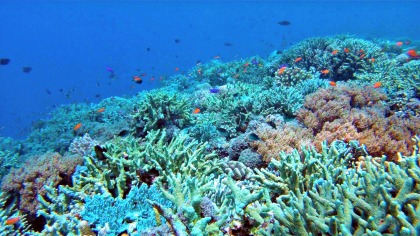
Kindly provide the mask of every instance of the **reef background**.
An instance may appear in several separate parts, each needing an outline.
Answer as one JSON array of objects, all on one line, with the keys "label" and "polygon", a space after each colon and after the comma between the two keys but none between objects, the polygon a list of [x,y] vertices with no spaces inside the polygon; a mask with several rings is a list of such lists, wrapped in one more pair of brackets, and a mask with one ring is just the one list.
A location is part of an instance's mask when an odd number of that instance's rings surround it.
[{"label": "reef background", "polygon": [[[0,2],[0,14],[2,18],[0,30],[0,57],[7,57],[12,59],[10,65],[0,67],[0,136],[24,139],[31,129],[31,124],[39,119],[45,119],[53,108],[60,105],[83,101],[96,103],[109,96],[133,95],[140,91],[160,86],[159,81],[152,83],[147,78],[144,84],[132,88],[132,77],[138,70],[158,77],[175,74],[174,68],[179,67],[181,73],[194,66],[197,60],[208,62],[218,54],[224,62],[256,55],[266,56],[274,50],[283,50],[308,37],[323,36],[347,33],[366,38],[414,38],[420,34],[420,29],[417,25],[417,16],[420,3],[416,1],[283,1],[261,3],[257,2],[241,1],[227,3],[215,1],[199,2],[147,2],[137,3],[131,2],[37,1],[4,1]],[[108,78],[109,74],[104,68],[110,66],[119,78],[114,80]],[[34,69],[28,74],[22,73],[21,66],[30,66]],[[290,26],[282,26],[276,23],[283,20],[291,21]],[[234,44],[230,47],[224,46],[226,42]],[[174,39],[180,39],[180,43],[175,43]]]}]

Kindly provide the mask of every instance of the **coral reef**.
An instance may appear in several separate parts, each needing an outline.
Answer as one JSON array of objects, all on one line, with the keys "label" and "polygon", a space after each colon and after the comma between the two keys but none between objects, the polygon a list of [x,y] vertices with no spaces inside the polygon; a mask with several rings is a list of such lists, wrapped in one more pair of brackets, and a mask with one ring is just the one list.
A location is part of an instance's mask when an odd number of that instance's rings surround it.
[{"label": "coral reef", "polygon": [[305,108],[298,113],[297,118],[308,128],[313,132],[314,137],[314,144],[319,148],[319,144],[324,140],[331,142],[334,140],[359,140],[361,144],[366,145],[367,149],[371,155],[376,156],[386,155],[390,160],[396,161],[398,152],[408,155],[413,151],[412,148],[413,143],[411,139],[418,131],[420,127],[420,117],[401,118],[394,115],[389,115],[389,110],[385,103],[386,95],[371,87],[348,87],[343,85],[319,91],[307,97],[305,103]]},{"label": "coral reef", "polygon": [[162,80],[163,87],[149,91],[142,91],[132,98],[109,97],[96,104],[74,104],[58,107],[48,120],[34,122],[30,136],[22,141],[0,138],[0,178],[4,175],[0,200],[1,235],[259,235],[416,235],[420,230],[420,156],[419,151],[420,109],[418,81],[419,75],[419,59],[406,53],[408,46],[400,47],[391,42],[382,40],[370,41],[346,35],[306,39],[281,53],[276,50],[267,59],[256,56],[224,63],[220,59],[198,64],[191,69]]},{"label": "coral reef", "polygon": [[19,197],[18,209],[23,212],[33,215],[37,213],[39,202],[38,204],[37,197],[38,195],[45,196],[46,192],[44,186],[52,184],[54,186],[70,184],[72,175],[77,165],[82,163],[82,159],[77,156],[62,156],[57,153],[48,153],[44,155],[27,160],[20,168],[11,170],[4,178],[1,186],[2,190]]}]

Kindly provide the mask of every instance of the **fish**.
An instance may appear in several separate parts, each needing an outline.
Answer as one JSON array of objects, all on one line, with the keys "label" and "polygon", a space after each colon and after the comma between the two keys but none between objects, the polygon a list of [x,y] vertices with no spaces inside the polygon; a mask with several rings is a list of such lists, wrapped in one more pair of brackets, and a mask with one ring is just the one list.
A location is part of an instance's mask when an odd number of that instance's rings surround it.
[{"label": "fish", "polygon": [[283,74],[285,70],[287,67],[283,67],[279,69],[277,73],[279,74],[277,75],[279,75]]},{"label": "fish", "polygon": [[287,26],[291,24],[291,22],[286,20],[282,20],[284,21],[279,21],[277,22],[278,24],[283,26]]},{"label": "fish", "polygon": [[220,57],[221,56],[218,55],[214,56],[214,59],[219,59]]},{"label": "fish", "polygon": [[144,81],[141,80],[143,79],[138,76],[133,76],[133,81],[136,83],[140,84]]},{"label": "fish", "polygon": [[149,47],[147,47],[146,50],[148,52],[152,49]]},{"label": "fish", "polygon": [[194,108],[193,114],[198,114],[200,111],[199,107],[198,109],[197,107],[195,110]]},{"label": "fish", "polygon": [[13,225],[19,222],[20,221],[20,217],[12,217],[14,218],[10,218],[6,220],[5,224],[8,225]]},{"label": "fish", "polygon": [[363,59],[365,56],[365,54],[362,54],[360,57],[360,59]]},{"label": "fish", "polygon": [[344,48],[344,52],[347,53],[350,51],[348,48]]},{"label": "fish", "polygon": [[174,70],[174,71],[178,71],[179,69],[177,66]]},{"label": "fish", "polygon": [[412,42],[409,40],[404,43],[407,45],[408,45]]},{"label": "fish", "polygon": [[373,87],[376,88],[380,88],[382,84],[380,83],[382,82],[378,82],[374,83]]},{"label": "fish", "polygon": [[96,112],[101,113],[105,111],[105,108],[103,107],[97,110],[96,111]]},{"label": "fish", "polygon": [[109,67],[104,68],[111,73],[114,73],[113,69]]},{"label": "fish", "polygon": [[233,46],[233,44],[229,42],[225,42],[224,45],[225,46],[229,47],[232,46]]},{"label": "fish", "polygon": [[279,69],[285,67],[289,66],[287,65],[289,64],[285,63],[278,66]]},{"label": "fish", "polygon": [[335,87],[336,86],[336,82],[335,81],[331,81],[330,80],[329,85]]},{"label": "fish", "polygon": [[52,93],[49,89],[46,89],[46,93],[49,95],[53,94]]},{"label": "fish", "polygon": [[411,58],[418,59],[420,58],[420,55],[418,54],[417,54],[416,50],[412,49],[407,51],[407,55],[411,57]]},{"label": "fish", "polygon": [[197,69],[197,73],[200,75],[202,75],[202,68],[198,68],[200,69]]},{"label": "fish", "polygon": [[321,70],[321,74],[326,75],[330,72],[328,69],[323,69],[325,70]]},{"label": "fish", "polygon": [[332,50],[332,55],[336,55],[338,52],[338,50],[334,50],[333,52]]},{"label": "fish", "polygon": [[372,58],[370,59],[373,64],[375,62],[375,58]]},{"label": "fish", "polygon": [[399,41],[401,42],[397,42],[396,45],[397,46],[402,46],[403,44],[403,42]]},{"label": "fish", "polygon": [[11,60],[7,58],[3,58],[1,59],[0,60],[0,65],[5,65],[9,64]]},{"label": "fish", "polygon": [[249,66],[249,62],[247,62],[242,66],[246,67]]},{"label": "fish", "polygon": [[293,61],[296,63],[302,60],[302,58],[300,57],[297,58]]},{"label": "fish", "polygon": [[82,123],[79,123],[77,124],[73,127],[74,132],[75,131],[76,131],[80,129],[82,125]]},{"label": "fish", "polygon": [[210,88],[209,91],[211,93],[219,93],[220,91],[220,89],[215,87],[214,88]]},{"label": "fish", "polygon": [[179,42],[180,44],[181,40],[177,38],[173,41],[178,44]]},{"label": "fish", "polygon": [[22,67],[22,72],[27,73],[28,73],[33,69],[30,67]]},{"label": "fish", "polygon": [[255,59],[252,59],[251,63],[254,65],[258,65],[259,64],[257,59],[253,58]]},{"label": "fish", "polygon": [[155,80],[155,76],[152,76],[150,79],[150,81],[154,81]]}]

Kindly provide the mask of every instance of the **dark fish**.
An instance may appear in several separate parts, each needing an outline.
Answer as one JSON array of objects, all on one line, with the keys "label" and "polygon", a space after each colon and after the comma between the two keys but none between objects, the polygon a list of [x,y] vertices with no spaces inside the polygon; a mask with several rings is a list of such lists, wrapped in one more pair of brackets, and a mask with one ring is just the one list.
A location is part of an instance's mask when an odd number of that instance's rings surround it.
[{"label": "dark fish", "polygon": [[97,98],[100,98],[102,96],[99,94],[95,94],[96,99]]},{"label": "dark fish", "polygon": [[60,92],[64,92],[64,89],[60,88],[59,91]]},{"label": "dark fish", "polygon": [[197,60],[196,63],[197,64],[201,64],[201,60]]},{"label": "dark fish", "polygon": [[150,47],[147,47],[146,50],[147,51],[149,52],[151,50]]},{"label": "dark fish", "polygon": [[33,69],[30,67],[22,67],[22,72],[27,73],[28,73]]},{"label": "dark fish", "polygon": [[283,21],[276,22],[280,25],[285,26],[286,26],[291,24],[292,23],[286,20]]},{"label": "dark fish", "polygon": [[276,50],[276,54],[278,55],[284,53],[280,50]]},{"label": "dark fish", "polygon": [[46,89],[47,94],[51,95],[51,91],[48,89]]},{"label": "dark fish", "polygon": [[252,59],[251,63],[254,65],[258,65],[258,63],[257,59],[253,58],[255,59]]},{"label": "dark fish", "polygon": [[227,47],[233,46],[233,44],[229,42],[226,42],[225,41],[224,46],[229,46]]},{"label": "dark fish", "polygon": [[210,93],[219,93],[220,91],[220,89],[218,88],[211,88],[209,89]]},{"label": "dark fish", "polygon": [[0,64],[2,65],[6,65],[10,63],[10,59],[4,58],[2,59],[0,59]]},{"label": "dark fish", "polygon": [[181,40],[177,38],[173,41],[175,41],[176,44],[177,42],[177,44],[181,42]]},{"label": "dark fish", "polygon": [[254,133],[250,133],[248,136],[249,140],[253,141],[257,141],[261,140],[258,135],[257,135]]}]

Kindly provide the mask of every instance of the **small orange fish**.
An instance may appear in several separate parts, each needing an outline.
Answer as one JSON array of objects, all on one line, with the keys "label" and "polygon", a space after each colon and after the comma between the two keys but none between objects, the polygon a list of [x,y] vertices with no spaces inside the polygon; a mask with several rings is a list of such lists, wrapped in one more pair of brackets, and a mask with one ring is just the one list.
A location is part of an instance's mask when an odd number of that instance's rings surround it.
[{"label": "small orange fish", "polygon": [[363,59],[365,56],[365,54],[362,54],[360,57],[360,59]]},{"label": "small orange fish", "polygon": [[402,46],[403,44],[403,42],[399,41],[401,42],[397,42],[396,45],[397,46]]},{"label": "small orange fish", "polygon": [[410,41],[406,41],[405,44],[408,45],[412,42]]},{"label": "small orange fish", "polygon": [[101,113],[105,111],[105,108],[103,107],[99,109],[95,112]]},{"label": "small orange fish", "polygon": [[296,63],[302,60],[302,58],[300,57],[297,58],[293,61]]},{"label": "small orange fish", "polygon": [[152,78],[150,78],[151,81],[155,80],[155,79],[154,75]]},{"label": "small orange fish", "polygon": [[279,75],[283,74],[285,70],[287,67],[283,67],[278,70],[278,75]]},{"label": "small orange fish", "polygon": [[332,55],[336,55],[338,52],[338,50],[334,50],[333,52],[332,50]]},{"label": "small orange fish", "polygon": [[336,82],[332,81],[329,82],[330,86],[334,86],[332,87],[336,86]]},{"label": "small orange fish", "polygon": [[199,68],[197,71],[200,76],[202,73],[202,68]]},{"label": "small orange fish", "polygon": [[144,81],[141,80],[143,79],[141,78],[140,77],[136,75],[137,76],[133,76],[133,81],[136,83],[140,84]]},{"label": "small orange fish", "polygon": [[174,70],[174,71],[178,71],[179,69],[177,66]]},{"label": "small orange fish", "polygon": [[197,107],[195,110],[194,108],[193,114],[198,114],[200,111],[199,107],[198,109]]},{"label": "small orange fish", "polygon": [[375,58],[372,58],[370,59],[373,64],[375,62]]},{"label": "small orange fish", "polygon": [[330,71],[327,69],[323,69],[325,70],[321,70],[321,72],[323,75],[327,75]]},{"label": "small orange fish", "polygon": [[79,123],[75,125],[73,129],[75,131],[79,130],[81,128],[82,124],[80,123]]},{"label": "small orange fish", "polygon": [[5,224],[8,225],[13,225],[19,222],[20,220],[20,218],[18,217],[15,217],[7,219]]},{"label": "small orange fish", "polygon": [[162,80],[163,78],[163,76],[160,76],[159,80]]},{"label": "small orange fish", "polygon": [[347,53],[350,51],[348,48],[344,48],[344,52]]},{"label": "small orange fish", "polygon": [[214,56],[214,59],[219,59],[220,57],[221,56],[218,55]]},{"label": "small orange fish", "polygon": [[364,51],[365,50],[361,49],[360,48],[359,53],[364,53]]},{"label": "small orange fish", "polygon": [[381,82],[377,82],[375,83],[374,83],[373,87],[376,88],[380,88],[381,86]]},{"label": "small orange fish", "polygon": [[245,67],[249,66],[249,62],[248,62],[243,65]]}]

